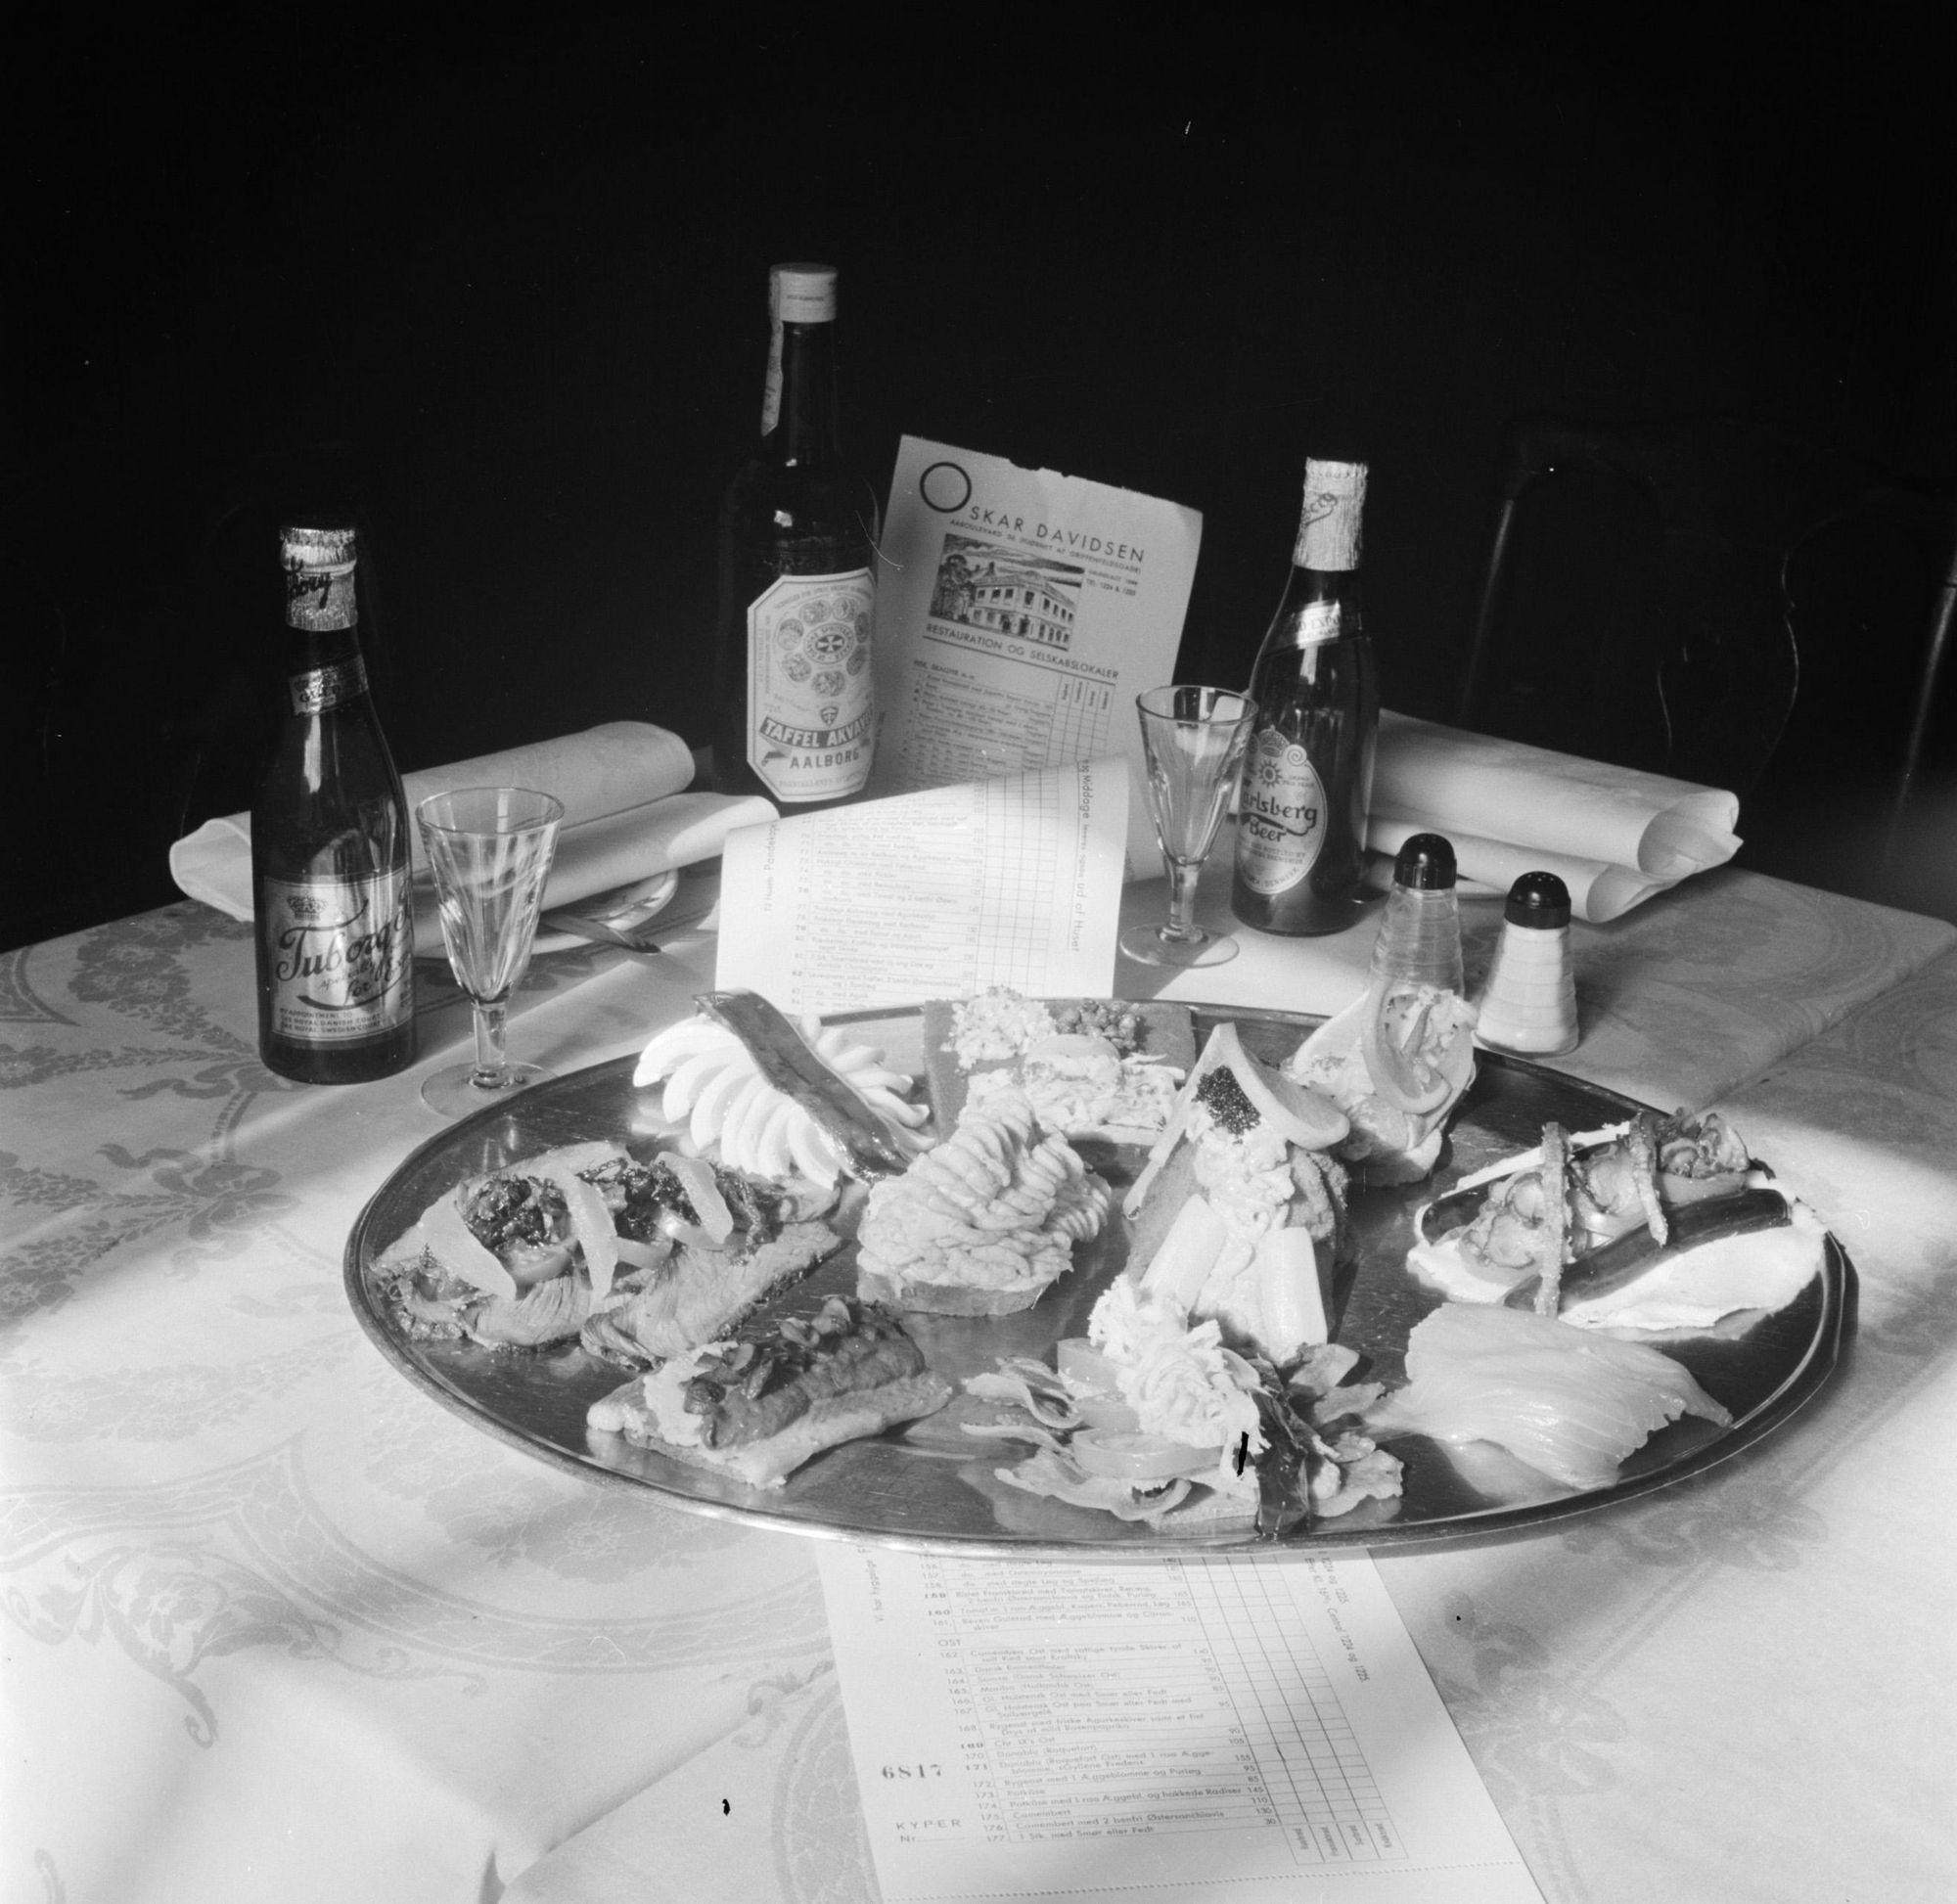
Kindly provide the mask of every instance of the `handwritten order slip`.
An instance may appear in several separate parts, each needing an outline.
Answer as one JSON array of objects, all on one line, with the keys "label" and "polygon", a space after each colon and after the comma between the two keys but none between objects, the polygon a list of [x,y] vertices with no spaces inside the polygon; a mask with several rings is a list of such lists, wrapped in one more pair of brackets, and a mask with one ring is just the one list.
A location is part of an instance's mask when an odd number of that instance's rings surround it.
[{"label": "handwritten order slip", "polygon": [[872,1010],[966,996],[997,983],[1030,995],[1106,996],[1113,984],[1129,781],[1123,760],[1107,758],[1035,773],[971,783],[779,820],[732,834],[723,852],[716,985],[756,989],[791,1013]]},{"label": "handwritten order slip", "polygon": [[825,1543],[818,1555],[863,1810],[886,1904],[1023,1898],[1367,1900],[1367,1904],[1540,1904],[1540,1894],[1477,1773],[1368,1556],[1110,1564],[967,1559]]}]

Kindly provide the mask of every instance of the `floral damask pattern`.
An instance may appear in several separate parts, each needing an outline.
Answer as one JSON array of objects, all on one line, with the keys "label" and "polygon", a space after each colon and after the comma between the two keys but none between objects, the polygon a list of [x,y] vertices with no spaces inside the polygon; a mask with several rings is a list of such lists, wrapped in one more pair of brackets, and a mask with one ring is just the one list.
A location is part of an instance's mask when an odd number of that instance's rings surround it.
[{"label": "floral damask pattern", "polygon": [[271,1579],[198,1543],[79,1545],[37,1581],[30,1578],[9,1585],[6,1609],[27,1636],[48,1645],[114,1643],[134,1665],[172,1687],[190,1707],[183,1724],[193,1743],[208,1748],[218,1739],[218,1715],[196,1680],[205,1662],[249,1648],[269,1647],[295,1657],[332,1658],[348,1669],[378,1677],[425,1676],[437,1668],[411,1666],[393,1655],[363,1657],[337,1626],[311,1616]]},{"label": "floral damask pattern", "polygon": [[167,1219],[180,1225],[189,1242],[170,1251],[170,1261],[175,1274],[188,1277],[202,1262],[235,1256],[252,1245],[255,1231],[269,1220],[296,1211],[299,1200],[280,1187],[280,1172],[173,1149],[156,1149],[137,1156],[114,1144],[103,1146],[102,1155],[120,1169],[147,1171],[150,1180],[163,1195],[161,1209]]},{"label": "floral damask pattern", "polygon": [[70,1300],[81,1278],[101,1256],[128,1240],[128,1235],[114,1219],[102,1216],[56,1235],[37,1239],[0,1256],[0,1345],[4,1345],[33,1322],[57,1312]]},{"label": "floral damask pattern", "polygon": [[0,956],[0,1021],[47,1023],[72,1025],[74,1020],[49,1004],[40,996],[30,979],[28,970],[31,947]]},{"label": "floral damask pattern", "polygon": [[416,1506],[446,1540],[501,1570],[527,1564],[571,1580],[614,1582],[682,1570],[704,1557],[733,1550],[750,1536],[739,1523],[671,1508],[637,1489],[593,1486],[515,1454],[485,1459],[480,1437],[457,1425],[452,1435],[426,1431],[426,1404],[412,1388],[376,1365],[378,1380],[366,1383],[368,1415],[375,1424],[365,1468],[369,1483],[382,1493]]},{"label": "floral damask pattern", "polygon": [[776,1821],[776,1868],[782,1894],[796,1904],[858,1904],[873,1891],[871,1851],[864,1826],[840,1690],[832,1678],[820,1687],[814,1703],[798,1722],[789,1750],[784,1754],[773,1808]]},{"label": "floral damask pattern", "polygon": [[1558,1665],[1538,1639],[1523,1626],[1486,1617],[1469,1596],[1457,1595],[1445,1609],[1456,1641],[1467,1652],[1467,1678],[1435,1672],[1435,1681],[1496,1804],[1505,1811],[1518,1810],[1527,1798],[1583,1794],[1608,1790],[1617,1779],[1610,1750],[1625,1743],[1630,1731],[1618,1710],[1583,1687],[1583,1670]]},{"label": "floral damask pattern", "polygon": [[[59,1215],[0,1256],[0,1343],[33,1318],[58,1309],[69,1300],[81,1277],[105,1256],[163,1232],[179,1231],[185,1240],[168,1250],[169,1275],[188,1279],[205,1263],[238,1256],[255,1244],[260,1226],[298,1207],[296,1198],[280,1188],[279,1172],[172,1148],[133,1154],[114,1143],[100,1147],[99,1155],[122,1172],[145,1172],[145,1188],[109,1189],[92,1179],[26,1165],[14,1153],[0,1153],[0,1195],[13,1204],[52,1208]],[[66,1220],[78,1211],[90,1212],[78,1221]]]},{"label": "floral damask pattern", "polygon": [[349,1347],[341,1337],[330,1337],[252,1360],[218,1364],[172,1360],[159,1367],[56,1372],[29,1358],[3,1367],[7,1380],[0,1401],[0,1426],[23,1438],[53,1443],[100,1439],[166,1443],[207,1432],[247,1418],[268,1399],[290,1392],[309,1376],[346,1356]]},{"label": "floral damask pattern", "polygon": [[156,1486],[110,1489],[28,1488],[0,1493],[0,1574],[11,1576],[2,1605],[23,1634],[46,1644],[114,1642],[139,1667],[171,1683],[193,1709],[192,1736],[205,1745],[216,1736],[216,1713],[195,1681],[202,1664],[223,1655],[264,1646],[385,1678],[445,1676],[479,1685],[484,1671],[665,1674],[687,1666],[727,1665],[792,1654],[826,1656],[827,1638],[812,1575],[802,1573],[713,1604],[650,1609],[640,1618],[579,1619],[522,1613],[402,1575],[360,1550],[321,1513],[306,1484],[296,1444],[249,1462]]},{"label": "floral damask pattern", "polygon": [[1560,1538],[1572,1554],[1609,1553],[1615,1561],[1671,1569],[1707,1565],[1753,1571],[1786,1571],[1799,1565],[1809,1551],[1829,1537],[1824,1518],[1801,1503],[1798,1489],[1769,1481],[1717,1473],[1710,1483],[1669,1489],[1610,1514],[1575,1522]]}]

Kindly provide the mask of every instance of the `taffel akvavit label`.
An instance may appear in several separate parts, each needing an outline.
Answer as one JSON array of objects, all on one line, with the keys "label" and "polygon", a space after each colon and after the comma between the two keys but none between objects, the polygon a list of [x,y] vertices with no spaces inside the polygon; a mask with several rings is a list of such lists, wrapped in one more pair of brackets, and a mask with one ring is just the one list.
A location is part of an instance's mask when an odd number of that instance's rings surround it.
[{"label": "taffel akvavit label", "polygon": [[407,876],[403,871],[353,882],[321,878],[298,883],[266,878],[261,884],[259,929],[264,933],[272,987],[271,1027],[279,1036],[313,1043],[333,1043],[377,1037],[396,1027],[412,1013],[413,935]]},{"label": "taffel akvavit label", "polygon": [[751,604],[748,612],[749,655],[748,761],[774,798],[786,804],[836,799],[859,792],[868,778],[873,752],[873,674],[871,659],[872,572],[864,568],[838,574],[782,576]]},{"label": "taffel akvavit label", "polygon": [[1246,886],[1266,897],[1286,891],[1304,879],[1322,853],[1326,838],[1326,797],[1323,784],[1304,748],[1269,728],[1253,736],[1240,793],[1236,868]]}]

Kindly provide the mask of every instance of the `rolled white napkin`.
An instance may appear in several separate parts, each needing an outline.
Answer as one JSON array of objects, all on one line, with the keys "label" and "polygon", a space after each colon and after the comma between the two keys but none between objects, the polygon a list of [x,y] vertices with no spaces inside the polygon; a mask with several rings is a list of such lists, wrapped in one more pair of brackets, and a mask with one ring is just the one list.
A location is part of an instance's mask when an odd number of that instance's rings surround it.
[{"label": "rolled white napkin", "polygon": [[1381,716],[1368,843],[1375,852],[1393,853],[1414,832],[1434,831],[1450,839],[1463,880],[1503,892],[1525,872],[1555,872],[1569,887],[1573,915],[1590,923],[1605,923],[1690,875],[1729,861],[1738,848],[1739,798],[1731,793],[1455,729],[1388,711]]},{"label": "rolled white napkin", "polygon": [[[759,797],[684,793],[696,772],[692,752],[680,737],[649,723],[618,720],[578,733],[403,776],[409,809],[432,794],[476,786],[516,785],[552,793],[568,809],[544,901],[547,909],[717,855],[731,831],[777,818],[771,803]],[[170,848],[171,877],[186,894],[245,921],[252,918],[250,815],[241,813],[207,821]],[[418,828],[414,832],[417,949],[430,957],[442,952]]]}]

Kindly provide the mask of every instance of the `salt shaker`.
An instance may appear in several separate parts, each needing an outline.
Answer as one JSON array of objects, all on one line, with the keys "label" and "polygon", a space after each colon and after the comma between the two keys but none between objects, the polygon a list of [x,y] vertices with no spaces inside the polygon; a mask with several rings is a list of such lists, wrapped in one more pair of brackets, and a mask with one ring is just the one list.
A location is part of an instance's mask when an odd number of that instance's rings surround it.
[{"label": "salt shaker", "polygon": [[1450,841],[1436,833],[1412,835],[1399,848],[1395,861],[1393,883],[1372,956],[1371,978],[1412,980],[1458,993],[1464,989],[1455,856]]},{"label": "salt shaker", "polygon": [[1514,883],[1505,904],[1503,928],[1480,1001],[1477,1036],[1479,1043],[1495,1049],[1527,1056],[1560,1056],[1574,1050],[1579,1039],[1569,933],[1570,899],[1566,884],[1555,874],[1540,871],[1525,874]]}]

